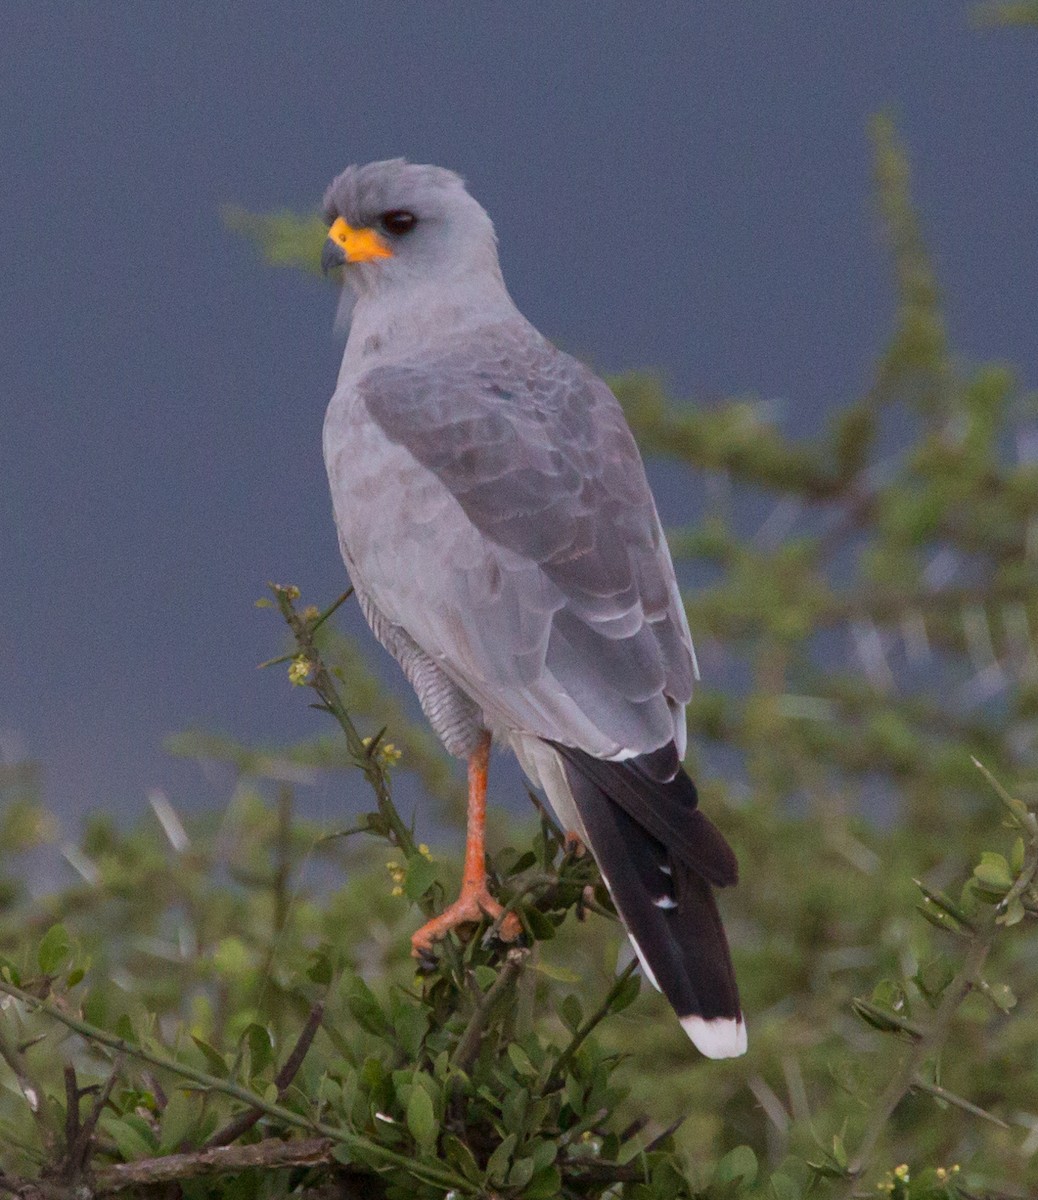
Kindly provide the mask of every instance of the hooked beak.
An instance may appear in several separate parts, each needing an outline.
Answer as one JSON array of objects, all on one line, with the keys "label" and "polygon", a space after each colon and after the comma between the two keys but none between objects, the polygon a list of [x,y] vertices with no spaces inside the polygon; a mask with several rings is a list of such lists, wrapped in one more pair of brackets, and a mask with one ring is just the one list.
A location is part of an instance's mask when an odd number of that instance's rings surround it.
[{"label": "hooked beak", "polygon": [[340,246],[329,238],[324,242],[320,262],[322,273],[326,276],[331,270],[345,265],[347,261],[346,254]]},{"label": "hooked beak", "polygon": [[322,271],[326,274],[332,269],[349,263],[364,262],[379,258],[393,257],[393,252],[372,228],[352,228],[342,217],[338,217],[331,226],[322,250],[321,261]]}]

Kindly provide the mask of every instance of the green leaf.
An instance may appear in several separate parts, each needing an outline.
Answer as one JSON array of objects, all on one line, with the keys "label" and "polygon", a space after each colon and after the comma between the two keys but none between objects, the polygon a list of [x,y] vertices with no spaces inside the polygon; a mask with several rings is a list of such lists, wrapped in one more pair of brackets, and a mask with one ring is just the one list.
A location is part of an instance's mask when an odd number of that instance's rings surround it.
[{"label": "green leaf", "polygon": [[264,1071],[273,1061],[274,1053],[272,1036],[269,1030],[255,1021],[248,1025],[243,1033],[242,1038],[250,1050],[251,1070],[253,1075],[257,1075]]},{"label": "green leaf", "polygon": [[916,905],[916,911],[929,923],[939,929],[961,937],[967,937],[968,934],[963,927],[946,913],[925,901]]},{"label": "green leaf", "polygon": [[1026,913],[1024,906],[1020,897],[1014,896],[1007,904],[1004,912],[999,915],[996,919],[996,923],[1009,927],[1017,924],[1022,921]]},{"label": "green leaf", "polygon": [[773,1174],[769,1180],[774,1200],[800,1200],[803,1193],[793,1180],[782,1174]]},{"label": "green leaf", "polygon": [[534,939],[540,941],[546,941],[555,938],[557,931],[557,927],[550,917],[533,906],[528,906],[523,909],[523,916],[529,926]]},{"label": "green leaf", "polygon": [[140,1127],[141,1122],[132,1116],[117,1117],[113,1114],[105,1113],[98,1124],[116,1145],[123,1160],[129,1162],[152,1156],[158,1148],[153,1137],[147,1136]]},{"label": "green leaf", "polygon": [[974,869],[973,873],[976,879],[986,887],[1001,892],[1007,891],[1013,884],[1013,877],[1007,861],[1003,855],[994,852],[984,851],[981,857],[981,861]]},{"label": "green leaf", "polygon": [[641,976],[634,972],[624,982],[619,989],[610,1006],[610,1012],[619,1013],[631,1005],[638,997],[641,985]]},{"label": "green leaf", "polygon": [[473,975],[477,984],[482,992],[486,992],[493,984],[497,978],[497,972],[491,967],[484,964],[478,964],[473,969]]},{"label": "green leaf", "polygon": [[456,1136],[448,1133],[443,1136],[441,1143],[446,1160],[459,1169],[466,1178],[473,1182],[481,1182],[483,1178],[483,1173],[469,1147]]},{"label": "green leaf", "polygon": [[739,1145],[729,1152],[718,1162],[714,1170],[713,1179],[716,1184],[725,1184],[740,1178],[746,1186],[752,1185],[757,1176],[758,1164],[754,1151],[748,1145]]},{"label": "green leaf", "polygon": [[418,902],[429,889],[437,880],[440,868],[438,863],[420,854],[414,854],[408,861],[404,887],[405,893],[410,900]]},{"label": "green leaf", "polygon": [[429,1012],[405,994],[396,991],[391,998],[391,1016],[396,1039],[402,1051],[412,1060],[417,1059],[429,1025]]},{"label": "green leaf", "polygon": [[347,999],[347,1005],[356,1022],[368,1032],[381,1037],[385,1037],[391,1034],[390,1024],[378,1001],[367,985],[358,975],[351,980],[351,989]]},{"label": "green leaf", "polygon": [[435,1145],[438,1128],[431,1099],[424,1087],[415,1082],[412,1087],[406,1110],[406,1124],[423,1154],[430,1154]]},{"label": "green leaf", "polygon": [[557,1166],[552,1165],[536,1171],[523,1192],[523,1200],[553,1200],[561,1194],[562,1184],[561,1174]]},{"label": "green leaf", "polygon": [[67,931],[63,925],[55,924],[48,929],[41,940],[37,954],[37,958],[40,969],[45,975],[55,975],[71,954],[71,943]]},{"label": "green leaf", "polygon": [[553,1140],[541,1139],[529,1143],[523,1148],[533,1161],[535,1172],[539,1172],[554,1162],[558,1154],[558,1145]]},{"label": "green leaf", "polygon": [[505,1182],[510,1162],[515,1149],[517,1138],[515,1134],[511,1133],[504,1138],[494,1150],[487,1162],[486,1175],[488,1181],[495,1186],[502,1186]]},{"label": "green leaf", "polygon": [[517,1044],[513,1042],[508,1044],[507,1051],[508,1055],[516,1071],[523,1076],[531,1076],[536,1074],[536,1070],[526,1052]]},{"label": "green leaf", "polygon": [[999,1010],[1007,1014],[1011,1012],[1018,1002],[1015,994],[1007,984],[1002,983],[984,986],[984,993]]},{"label": "green leaf", "polygon": [[160,1117],[160,1126],[161,1134],[158,1149],[161,1153],[173,1153],[180,1149],[183,1143],[190,1140],[201,1110],[198,1095],[179,1088],[173,1088],[170,1093]]},{"label": "green leaf", "polygon": [[322,247],[327,236],[327,227],[319,215],[300,214],[286,210],[267,214],[253,213],[236,206],[227,206],[222,215],[228,228],[244,236],[258,246],[266,262],[275,266],[295,267],[316,275],[321,273],[320,260]]},{"label": "green leaf", "polygon": [[907,1020],[874,1005],[860,998],[852,1000],[852,1007],[856,1014],[866,1023],[882,1032],[904,1032],[915,1038],[922,1037],[922,1031],[916,1026]]},{"label": "green leaf", "polygon": [[964,910],[942,891],[930,888],[918,879],[912,880],[922,893],[924,897],[923,907],[920,911],[933,923],[938,923],[932,920],[934,915],[945,915],[953,920],[951,921],[972,930],[972,925],[968,915]]},{"label": "green leaf", "polygon": [[312,961],[306,972],[308,979],[315,983],[326,986],[331,983],[333,976],[332,963],[327,948],[322,948],[314,952]]},{"label": "green leaf", "polygon": [[508,1174],[507,1181],[509,1188],[521,1189],[530,1182],[535,1172],[535,1165],[533,1159],[529,1157],[523,1157],[515,1160]]},{"label": "green leaf", "polygon": [[571,1032],[576,1032],[583,1019],[583,1011],[579,1000],[573,993],[565,996],[559,1006],[559,1014],[564,1023]]},{"label": "green leaf", "polygon": [[212,1073],[222,1078],[228,1074],[228,1065],[223,1056],[217,1049],[200,1037],[192,1034],[192,1040],[205,1059],[208,1070]]}]

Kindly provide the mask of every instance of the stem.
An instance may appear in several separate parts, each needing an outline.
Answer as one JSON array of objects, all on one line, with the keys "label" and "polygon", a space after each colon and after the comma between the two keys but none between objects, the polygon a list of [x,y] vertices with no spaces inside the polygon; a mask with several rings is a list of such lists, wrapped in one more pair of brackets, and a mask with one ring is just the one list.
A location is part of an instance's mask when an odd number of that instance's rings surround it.
[{"label": "stem", "polygon": [[966,956],[959,970],[945,991],[933,1019],[909,1051],[874,1106],[857,1151],[848,1164],[846,1186],[838,1195],[848,1200],[856,1194],[857,1182],[869,1165],[889,1119],[901,1101],[916,1085],[920,1069],[928,1056],[943,1046],[948,1037],[955,1014],[974,984],[986,959],[997,931],[994,914],[980,926],[972,937]]},{"label": "stem", "polygon": [[545,1085],[541,1091],[543,1095],[561,1085],[565,1069],[583,1042],[600,1022],[607,1016],[612,1004],[622,988],[637,966],[637,959],[632,959],[625,969],[619,974],[598,1009],[585,1020],[559,1057]]},{"label": "stem", "polygon": [[505,963],[494,982],[476,1007],[456,1047],[451,1065],[467,1073],[477,1057],[483,1032],[492,1011],[502,996],[512,988],[530,954],[528,949],[514,948],[508,951]]},{"label": "stem", "polygon": [[314,622],[309,622],[296,611],[294,601],[297,590],[271,583],[271,588],[283,617],[291,629],[300,653],[311,666],[312,674],[309,684],[321,699],[321,707],[333,716],[345,734],[348,748],[355,763],[365,774],[375,794],[379,811],[390,832],[391,840],[409,857],[417,852],[417,845],[393,803],[386,774],[374,755],[368,752],[340,696],[333,679],[316,646],[313,635],[315,628],[343,602],[349,593],[345,594]]},{"label": "stem", "polygon": [[[324,1003],[317,1003],[312,1009],[297,1042],[275,1078],[278,1102],[283,1098],[310,1048],[323,1019]],[[230,1145],[264,1116],[262,1110],[254,1108],[237,1116],[210,1137],[203,1148],[207,1150]]]},{"label": "stem", "polygon": [[129,1188],[173,1182],[211,1174],[232,1173],[258,1168],[273,1170],[296,1166],[314,1166],[334,1163],[334,1142],[328,1138],[313,1138],[285,1142],[278,1139],[268,1139],[249,1146],[207,1148],[197,1152],[176,1154],[121,1164],[98,1171],[94,1179],[93,1194],[99,1196],[115,1193]]}]

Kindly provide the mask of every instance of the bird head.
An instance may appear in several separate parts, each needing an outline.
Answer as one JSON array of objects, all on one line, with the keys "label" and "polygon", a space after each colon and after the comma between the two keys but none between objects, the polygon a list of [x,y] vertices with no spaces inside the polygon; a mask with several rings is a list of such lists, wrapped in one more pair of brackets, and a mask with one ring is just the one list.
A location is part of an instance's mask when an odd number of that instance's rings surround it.
[{"label": "bird head", "polygon": [[329,227],[322,255],[322,269],[344,268],[344,280],[359,294],[387,295],[400,288],[453,286],[467,276],[500,276],[493,226],[485,211],[467,192],[463,181],[456,173],[436,166],[411,164],[401,158],[346,168],[328,187],[324,201],[324,215]]}]

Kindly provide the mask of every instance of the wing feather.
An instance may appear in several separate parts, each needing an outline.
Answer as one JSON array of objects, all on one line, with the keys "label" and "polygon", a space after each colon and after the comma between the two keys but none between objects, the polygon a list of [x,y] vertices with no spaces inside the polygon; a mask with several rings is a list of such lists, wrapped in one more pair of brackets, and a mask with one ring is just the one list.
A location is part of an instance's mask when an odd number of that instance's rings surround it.
[{"label": "wing feather", "polygon": [[640,457],[618,403],[603,382],[525,327],[500,329],[435,359],[379,365],[333,397],[325,429],[325,448],[338,524],[353,569],[381,608],[483,706],[489,720],[603,755],[651,750],[675,737],[684,746],[682,707],[691,694],[695,662],[671,562]]}]

